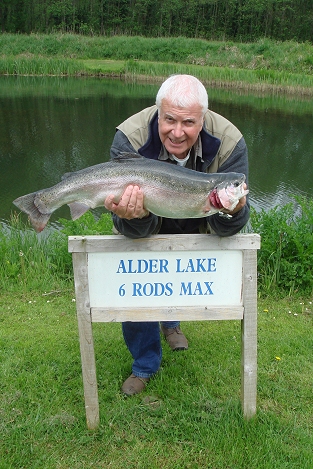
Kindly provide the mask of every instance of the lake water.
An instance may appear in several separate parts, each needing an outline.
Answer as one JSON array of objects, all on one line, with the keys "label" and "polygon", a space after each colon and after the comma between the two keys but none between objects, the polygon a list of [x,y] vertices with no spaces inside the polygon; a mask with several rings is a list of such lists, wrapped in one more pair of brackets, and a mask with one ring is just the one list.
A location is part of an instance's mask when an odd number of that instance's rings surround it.
[{"label": "lake water", "polygon": [[[73,171],[108,160],[110,147],[116,126],[130,115],[153,104],[159,85],[142,83],[126,83],[120,80],[85,78],[64,78],[0,77],[0,157],[1,171],[0,202],[0,220],[8,220],[15,208],[11,202],[17,197],[56,184],[66,172]],[[257,209],[267,209],[289,202],[293,196],[299,194],[312,196],[313,124],[313,110],[312,101],[283,95],[259,95],[231,90],[208,89],[210,108],[233,122],[243,133],[249,149],[250,173],[249,187],[252,205]],[[69,217],[69,209],[65,207],[57,211],[53,218]]]}]

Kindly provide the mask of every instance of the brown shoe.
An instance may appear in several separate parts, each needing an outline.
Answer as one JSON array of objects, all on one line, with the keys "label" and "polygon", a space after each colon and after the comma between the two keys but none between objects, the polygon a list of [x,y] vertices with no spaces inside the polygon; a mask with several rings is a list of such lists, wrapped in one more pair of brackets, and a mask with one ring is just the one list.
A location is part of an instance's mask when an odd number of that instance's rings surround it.
[{"label": "brown shoe", "polygon": [[137,394],[141,392],[145,389],[147,383],[149,382],[150,378],[142,378],[137,376],[133,374],[131,374],[125,381],[122,386],[121,391],[128,396],[131,396]]},{"label": "brown shoe", "polygon": [[179,327],[171,328],[165,328],[162,324],[161,326],[161,330],[165,337],[167,342],[172,350],[174,351],[183,350],[187,350],[188,348],[188,342],[186,338],[182,332],[181,331]]}]

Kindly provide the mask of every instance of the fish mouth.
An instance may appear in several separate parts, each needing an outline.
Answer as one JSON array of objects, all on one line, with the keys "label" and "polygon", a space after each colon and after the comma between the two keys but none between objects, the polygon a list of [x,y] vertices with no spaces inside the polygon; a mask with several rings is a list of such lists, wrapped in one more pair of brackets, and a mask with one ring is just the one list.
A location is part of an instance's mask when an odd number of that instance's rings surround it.
[{"label": "fish mouth", "polygon": [[223,187],[216,186],[213,190],[210,195],[210,202],[217,210],[226,209],[230,211],[234,210],[240,199],[249,193],[249,190],[245,190],[243,187],[243,182],[236,181],[235,183],[232,183]]},{"label": "fish mouth", "polygon": [[219,209],[223,208],[223,204],[221,202],[219,197],[217,188],[214,188],[211,192],[209,198],[211,205],[212,205],[216,208]]}]

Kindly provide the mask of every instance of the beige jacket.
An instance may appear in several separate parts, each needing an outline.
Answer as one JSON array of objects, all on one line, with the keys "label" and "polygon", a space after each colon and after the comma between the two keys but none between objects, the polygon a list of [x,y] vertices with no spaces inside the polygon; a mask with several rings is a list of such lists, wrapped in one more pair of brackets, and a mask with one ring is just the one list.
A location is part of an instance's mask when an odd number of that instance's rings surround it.
[{"label": "beige jacket", "polygon": [[[204,125],[200,134],[202,142],[202,155],[205,160],[206,152],[206,143],[210,146],[210,138],[214,137],[220,141],[217,152],[213,160],[206,171],[211,172],[217,172],[217,170],[227,159],[231,154],[237,144],[242,137],[241,133],[232,123],[222,116],[210,110],[205,113]],[[156,104],[139,112],[126,120],[117,127],[128,139],[133,147],[137,151],[147,142],[151,131],[151,122],[157,111]]]}]

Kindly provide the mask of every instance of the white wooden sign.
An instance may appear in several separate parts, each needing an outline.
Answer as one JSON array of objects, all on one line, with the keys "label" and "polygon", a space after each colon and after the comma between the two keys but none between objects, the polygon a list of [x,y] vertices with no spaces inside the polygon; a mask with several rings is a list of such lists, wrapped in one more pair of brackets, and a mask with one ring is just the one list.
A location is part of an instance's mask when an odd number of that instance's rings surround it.
[{"label": "white wooden sign", "polygon": [[212,250],[204,253],[200,251],[184,252],[152,252],[148,251],[108,253],[90,253],[88,257],[88,272],[90,299],[91,307],[122,307],[126,304],[131,308],[150,307],[152,303],[156,306],[164,307],[169,306],[189,306],[200,305],[209,306],[222,304],[227,305],[242,305],[242,251],[220,251]]},{"label": "white wooden sign", "polygon": [[197,235],[157,235],[142,239],[132,240],[123,236],[87,236],[69,237],[69,250],[73,256],[75,287],[86,410],[87,424],[91,430],[99,425],[99,410],[92,329],[92,322],[182,320],[205,320],[238,319],[242,321],[242,406],[245,417],[250,418],[256,411],[257,339],[257,274],[256,270],[257,250],[260,246],[260,237],[255,234],[246,234],[223,238],[217,236],[195,234]]}]

